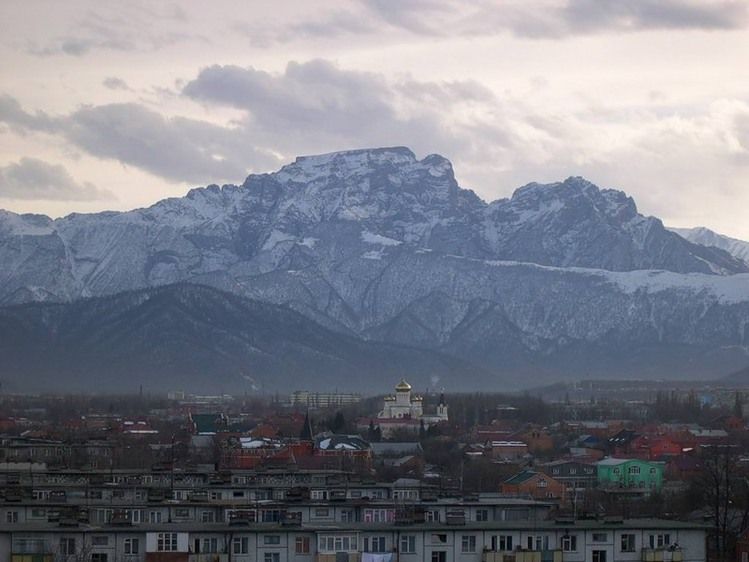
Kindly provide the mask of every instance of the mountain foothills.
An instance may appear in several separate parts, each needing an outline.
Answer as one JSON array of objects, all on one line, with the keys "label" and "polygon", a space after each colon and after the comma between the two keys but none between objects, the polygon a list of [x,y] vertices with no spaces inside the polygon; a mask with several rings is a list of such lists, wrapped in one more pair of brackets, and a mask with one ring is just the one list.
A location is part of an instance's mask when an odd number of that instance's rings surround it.
[{"label": "mountain foothills", "polygon": [[[12,385],[100,384],[119,388],[144,376],[158,388],[288,389],[288,384],[313,388],[379,389],[382,376],[408,371],[452,389],[515,387],[564,378],[603,377],[716,377],[749,364],[749,266],[739,244],[724,244],[670,231],[656,218],[640,215],[632,198],[575,177],[553,184],[528,184],[508,198],[488,203],[456,183],[450,162],[435,154],[419,160],[407,148],[382,148],[299,158],[275,173],[249,176],[242,185],[208,186],[146,208],[123,213],[76,214],[55,220],[42,216],[0,212],[0,290],[2,342],[2,377]],[[56,376],[55,365],[67,366]]]},{"label": "mountain foothills", "polygon": [[177,386],[203,392],[261,390],[269,379],[279,388],[288,388],[303,377],[311,377],[321,387],[334,388],[343,381],[355,388],[365,388],[369,380],[376,377],[398,378],[407,374],[423,385],[429,385],[432,380],[462,376],[485,379],[488,375],[462,361],[433,352],[380,342],[368,342],[354,336],[332,332],[286,307],[249,300],[205,286],[175,284],[161,287],[66,303],[33,303],[0,308],[0,377],[12,378],[14,373],[32,374],[24,387],[34,391],[55,388],[62,379],[69,390],[84,391],[91,388],[93,372],[98,387],[114,392],[132,392],[141,386],[150,390],[169,391]]}]

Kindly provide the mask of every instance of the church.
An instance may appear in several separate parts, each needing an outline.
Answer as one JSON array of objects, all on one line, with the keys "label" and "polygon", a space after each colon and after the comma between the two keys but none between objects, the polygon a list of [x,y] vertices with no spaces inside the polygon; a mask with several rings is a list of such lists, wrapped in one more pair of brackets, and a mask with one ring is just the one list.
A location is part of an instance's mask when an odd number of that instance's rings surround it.
[{"label": "church", "polygon": [[435,414],[423,414],[423,397],[412,394],[412,386],[403,379],[395,387],[395,394],[384,397],[383,409],[378,413],[377,419],[370,421],[376,426],[380,428],[383,437],[389,437],[397,428],[417,432],[423,427],[427,428],[432,425],[448,420],[448,407],[442,394]]}]

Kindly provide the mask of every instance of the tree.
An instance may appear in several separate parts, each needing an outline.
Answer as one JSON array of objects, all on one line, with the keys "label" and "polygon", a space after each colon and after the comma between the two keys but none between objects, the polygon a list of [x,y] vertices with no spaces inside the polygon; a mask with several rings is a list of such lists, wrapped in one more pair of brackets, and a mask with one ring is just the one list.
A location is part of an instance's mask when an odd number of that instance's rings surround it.
[{"label": "tree", "polygon": [[346,425],[346,421],[342,411],[337,411],[331,425],[331,428],[333,432],[337,433],[341,432],[345,429]]},{"label": "tree", "polygon": [[308,412],[307,411],[304,421],[302,429],[300,433],[300,440],[305,441],[311,441],[313,433],[312,428],[311,420]]},{"label": "tree", "polygon": [[735,400],[733,410],[733,415],[742,418],[743,416],[743,401],[740,392],[736,390],[735,396]]},{"label": "tree", "polygon": [[708,515],[713,527],[713,545],[715,553],[715,559],[722,562],[732,560],[738,534],[749,524],[749,486],[746,479],[738,469],[738,452],[736,447],[732,445],[706,447],[703,473],[699,483],[703,492],[703,501],[705,502]]}]

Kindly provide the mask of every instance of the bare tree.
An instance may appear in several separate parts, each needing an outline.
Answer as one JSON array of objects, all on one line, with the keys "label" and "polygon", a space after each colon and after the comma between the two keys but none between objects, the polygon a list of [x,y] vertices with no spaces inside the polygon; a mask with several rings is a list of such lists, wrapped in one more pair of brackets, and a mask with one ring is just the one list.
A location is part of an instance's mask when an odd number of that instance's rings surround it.
[{"label": "bare tree", "polygon": [[707,513],[713,526],[713,545],[715,560],[722,562],[733,560],[737,537],[746,527],[749,522],[749,485],[745,476],[738,467],[738,452],[735,445],[720,445],[705,448],[704,467],[700,482]]},{"label": "bare tree", "polygon": [[78,546],[78,539],[76,536],[75,543],[74,553],[68,554],[67,549],[63,547],[61,542],[58,543],[58,547],[54,554],[54,562],[90,562],[91,554],[93,549],[92,545],[85,543],[85,539],[82,538],[80,548]]}]

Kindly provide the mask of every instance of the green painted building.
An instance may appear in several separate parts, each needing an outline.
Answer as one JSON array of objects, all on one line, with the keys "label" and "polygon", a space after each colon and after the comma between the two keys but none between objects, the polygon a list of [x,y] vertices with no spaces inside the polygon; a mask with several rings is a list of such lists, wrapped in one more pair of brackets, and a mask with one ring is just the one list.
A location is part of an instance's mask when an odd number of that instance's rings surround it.
[{"label": "green painted building", "polygon": [[598,486],[604,488],[639,489],[661,490],[663,483],[664,464],[659,462],[651,462],[638,459],[628,459],[606,458],[596,463]]}]

